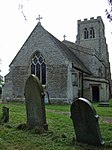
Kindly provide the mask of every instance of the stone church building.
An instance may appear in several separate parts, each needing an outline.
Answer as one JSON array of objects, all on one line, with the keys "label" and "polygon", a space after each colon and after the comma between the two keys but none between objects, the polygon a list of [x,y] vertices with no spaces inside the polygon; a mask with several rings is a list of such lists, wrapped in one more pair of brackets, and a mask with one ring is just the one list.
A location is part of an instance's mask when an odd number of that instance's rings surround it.
[{"label": "stone church building", "polygon": [[101,17],[99,16],[95,19],[93,18],[81,20],[78,20],[77,25],[77,31],[78,31],[75,43],[69,41],[63,40],[65,41],[60,41],[50,33],[41,25],[40,20],[32,32],[9,66],[11,71],[5,76],[5,83],[3,89],[3,94],[2,96],[4,100],[11,100],[24,99],[24,89],[25,83],[30,74],[35,74],[40,80],[45,90],[49,95],[50,100],[52,103],[57,102],[62,102],[71,103],[75,99],[79,97],[84,97],[91,101],[108,101],[110,94],[110,68],[108,48],[106,43],[105,32],[104,24]]}]

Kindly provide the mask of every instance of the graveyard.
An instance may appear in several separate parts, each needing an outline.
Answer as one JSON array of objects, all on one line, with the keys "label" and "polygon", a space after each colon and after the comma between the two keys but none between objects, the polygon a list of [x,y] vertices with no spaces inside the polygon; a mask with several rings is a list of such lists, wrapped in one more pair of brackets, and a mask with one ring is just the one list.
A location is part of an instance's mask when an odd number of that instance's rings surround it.
[{"label": "graveyard", "polygon": [[0,104],[0,150],[59,150],[67,150],[71,149],[76,150],[91,149],[89,150],[96,149],[102,149],[100,150],[112,149],[112,100],[108,101],[108,105],[105,105],[105,103],[97,102],[91,102],[90,100],[83,98],[78,98],[73,100],[72,103],[61,104],[57,103],[45,103],[45,92],[43,87],[40,81],[37,76],[31,74],[26,81],[24,89],[24,97],[25,97],[24,101],[5,101],[1,99]]},{"label": "graveyard", "polygon": [[40,20],[29,37],[23,45],[9,66],[11,71],[5,76],[5,83],[2,90],[2,95],[0,103],[0,150],[112,150],[112,100],[109,100],[110,96],[110,82],[111,76],[109,58],[105,35],[104,34],[104,25],[101,17],[99,15],[97,19],[91,18],[89,20],[85,19],[82,21],[78,19],[78,31],[77,38],[75,43],[65,40],[61,42],[46,30],[42,27]]},{"label": "graveyard", "polygon": [[2,115],[2,110],[3,106],[7,106],[9,109],[9,121],[5,123],[0,122],[0,150],[70,150],[88,150],[86,149],[95,150],[107,150],[112,149],[112,100],[110,100],[109,103],[109,107],[99,107],[99,103],[94,103],[92,104],[96,111],[99,116],[99,126],[101,133],[102,139],[104,140],[105,144],[102,146],[95,146],[86,144],[79,142],[76,140],[76,136],[73,125],[72,119],[70,118],[71,114],[70,112],[71,106],[70,104],[61,104],[63,105],[55,104],[47,104],[45,105],[46,115],[46,121],[48,125],[48,129],[43,132],[39,132],[37,128],[35,127],[31,129],[26,127],[25,125],[27,121],[25,103],[23,102],[14,102],[2,103],[2,101],[1,100],[0,109],[0,118]]},{"label": "graveyard", "polygon": [[[109,35],[105,27],[106,23],[100,10],[102,11],[102,7],[97,9],[98,4],[92,5],[94,3],[84,2],[72,6],[72,2],[63,2],[58,4],[58,2],[42,2],[42,7],[40,2],[35,3],[36,9],[33,4],[35,2],[27,4],[19,1],[10,5],[2,4],[6,9],[0,10],[9,12],[10,17],[7,17],[10,21],[7,27],[3,25],[4,29],[3,35],[1,39],[3,48],[1,46],[2,54],[0,61],[3,59],[3,68],[3,72],[7,69],[6,67],[10,59],[10,63],[7,72],[4,77],[0,76],[0,150],[112,150],[112,88],[111,69],[109,49],[109,45],[108,41]],[[108,8],[104,11],[107,18],[112,22],[112,0],[109,2],[111,9],[108,13]],[[13,8],[17,2],[19,5],[18,9],[24,18],[25,24],[23,22],[13,9]],[[70,20],[76,24],[75,20],[77,17],[77,26],[75,30],[69,32],[72,26],[69,29]],[[94,12],[98,14],[96,18],[91,16],[92,8],[96,8]],[[37,23],[33,20],[35,15],[34,14],[39,12],[44,14],[36,16]],[[60,37],[63,31],[65,32],[62,40]],[[3,19],[6,18],[5,13],[0,13],[3,14]],[[79,13],[79,9],[80,7],[83,14]],[[11,52],[8,56],[4,52]],[[0,74],[2,73],[1,65],[0,67]],[[0,22],[7,24],[8,23],[3,21]],[[49,22],[50,15],[52,20]],[[7,11],[9,7],[11,11]],[[87,11],[87,19],[85,14]],[[72,36],[76,38],[72,40]],[[86,5],[89,6],[86,10]]]}]

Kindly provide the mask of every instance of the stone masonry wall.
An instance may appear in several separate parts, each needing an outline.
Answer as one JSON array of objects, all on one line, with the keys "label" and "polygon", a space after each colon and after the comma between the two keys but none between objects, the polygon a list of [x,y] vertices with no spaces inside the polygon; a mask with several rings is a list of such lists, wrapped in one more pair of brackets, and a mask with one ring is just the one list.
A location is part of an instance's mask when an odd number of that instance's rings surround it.
[{"label": "stone masonry wall", "polygon": [[92,92],[92,86],[98,86],[99,88],[99,101],[108,101],[109,99],[109,83],[104,79],[90,78],[89,80],[85,80],[88,78],[84,79],[83,86],[84,91],[83,89],[84,97],[85,98],[86,98],[92,101],[93,101]]},{"label": "stone masonry wall", "polygon": [[[31,69],[30,66],[32,57],[36,51],[38,51],[42,54],[45,59],[46,64],[47,68],[47,78],[46,89],[49,93],[50,94],[50,98],[55,98],[57,97],[59,99],[63,98],[67,99],[67,82],[66,84],[67,78],[67,66],[65,62],[68,60],[60,49],[59,45],[57,45],[57,44],[53,38],[41,25],[37,25],[33,31],[20,50],[10,65],[10,71],[9,73],[11,77],[9,79],[10,83],[12,83],[12,96],[10,93],[9,98],[14,97],[12,98],[24,97],[24,88],[25,82],[28,77],[31,73]],[[10,87],[10,86],[7,81],[5,84],[7,85],[8,83],[7,91],[9,91]],[[4,97],[6,97],[6,95],[4,92]]]},{"label": "stone masonry wall", "polygon": [[64,41],[64,43],[70,47],[68,48],[72,48],[71,49],[75,54],[83,63],[91,72],[93,75],[94,76],[98,77],[105,78],[106,71],[106,67],[104,63],[100,60],[98,55],[94,49],[91,49],[83,47],[80,46],[71,42],[67,42],[65,43]]},{"label": "stone masonry wall", "polygon": [[28,68],[23,66],[16,66],[13,70],[13,75],[12,73],[13,82],[12,80],[13,84],[13,97],[16,98],[20,98],[24,96],[24,91],[25,83],[28,77]]},{"label": "stone masonry wall", "polygon": [[[77,39],[76,43],[77,43],[83,46],[94,49],[100,54],[100,57],[98,58],[102,58],[104,62],[108,65],[109,61],[108,52],[108,50],[106,42],[105,33],[105,29],[104,24],[101,17],[99,15],[96,19],[92,17],[92,18],[89,19],[91,20],[85,19],[83,21],[79,20],[78,23],[78,32]],[[93,38],[88,37],[87,39],[84,39],[84,31],[85,27],[88,31],[88,34],[91,27],[94,29],[95,37]]]},{"label": "stone masonry wall", "polygon": [[54,66],[49,65],[47,69],[47,89],[49,93],[50,98],[56,98],[58,97],[64,99],[62,98],[67,98],[67,67],[64,65],[52,65]]},{"label": "stone masonry wall", "polygon": [[5,76],[5,83],[3,87],[2,96],[3,101],[4,100],[8,100],[13,98],[13,94],[11,93],[13,93],[12,86],[13,88],[12,81],[12,76],[11,72]]}]

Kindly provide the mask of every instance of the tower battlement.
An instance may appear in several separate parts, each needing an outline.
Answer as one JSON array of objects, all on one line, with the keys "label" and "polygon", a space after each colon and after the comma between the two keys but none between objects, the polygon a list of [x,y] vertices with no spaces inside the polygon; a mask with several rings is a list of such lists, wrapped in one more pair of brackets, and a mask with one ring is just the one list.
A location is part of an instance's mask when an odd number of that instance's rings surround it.
[{"label": "tower battlement", "polygon": [[79,45],[84,46],[90,48],[95,49],[98,54],[99,52],[99,56],[100,56],[105,59],[104,60],[107,64],[108,62],[108,50],[106,42],[105,33],[105,29],[103,21],[101,17],[102,16],[97,16],[96,18],[92,17],[89,19],[85,18],[84,20],[78,20],[78,26],[77,31],[78,29],[77,39],[76,43],[81,44]]},{"label": "tower battlement", "polygon": [[101,16],[97,16],[97,18],[91,17],[90,19],[86,18],[85,18],[82,20],[78,20],[78,23],[84,22],[83,23],[85,22],[86,24],[86,22],[91,21],[102,20]]}]

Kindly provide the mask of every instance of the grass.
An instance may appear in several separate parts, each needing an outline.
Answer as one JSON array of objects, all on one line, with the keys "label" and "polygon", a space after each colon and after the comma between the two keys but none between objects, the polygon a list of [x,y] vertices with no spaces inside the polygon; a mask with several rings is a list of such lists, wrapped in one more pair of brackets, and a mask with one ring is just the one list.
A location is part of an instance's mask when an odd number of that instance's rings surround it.
[{"label": "grass", "polygon": [[28,130],[29,129],[23,130],[17,130],[17,126],[20,124],[26,123],[26,115],[25,104],[23,103],[13,103],[13,102],[5,104],[0,104],[0,116],[2,113],[2,106],[6,106],[9,107],[10,113],[10,121],[4,125],[0,125],[0,150],[111,150],[112,148],[112,126],[109,122],[104,120],[104,118],[112,118],[112,101],[110,101],[110,107],[98,107],[98,103],[93,104],[96,110],[98,115],[101,116],[99,120],[99,124],[101,131],[102,136],[106,144],[102,147],[97,147],[79,143],[75,140],[73,143],[73,138],[76,139],[72,121],[70,118],[70,105],[46,105],[46,116],[49,130],[42,134],[38,134],[36,133],[36,129]]}]

